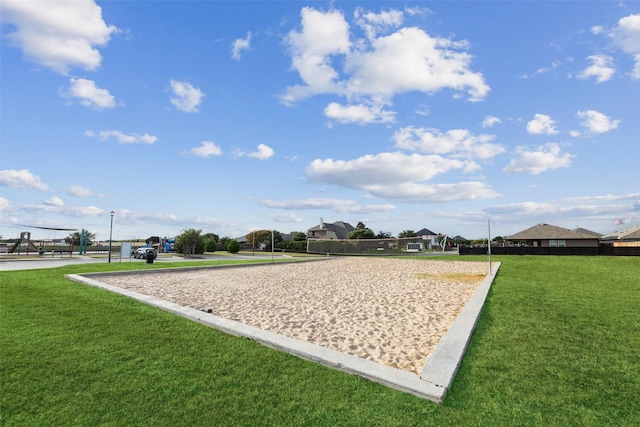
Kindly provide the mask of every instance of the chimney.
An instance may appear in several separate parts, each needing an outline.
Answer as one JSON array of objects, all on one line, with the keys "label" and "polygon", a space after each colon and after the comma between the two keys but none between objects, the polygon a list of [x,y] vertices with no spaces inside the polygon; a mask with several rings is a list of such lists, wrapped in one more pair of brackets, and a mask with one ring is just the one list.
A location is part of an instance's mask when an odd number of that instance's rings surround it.
[{"label": "chimney", "polygon": [[321,216],[320,221],[320,229],[324,229],[325,228],[324,225],[323,219]]}]

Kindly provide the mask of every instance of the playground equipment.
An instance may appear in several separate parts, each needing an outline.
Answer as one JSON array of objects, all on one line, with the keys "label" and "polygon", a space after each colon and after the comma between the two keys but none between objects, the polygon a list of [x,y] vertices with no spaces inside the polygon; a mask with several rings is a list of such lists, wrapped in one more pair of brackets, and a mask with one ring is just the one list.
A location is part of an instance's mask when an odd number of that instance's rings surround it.
[{"label": "playground equipment", "polygon": [[40,253],[41,250],[30,240],[31,234],[30,232],[21,232],[19,240],[9,247],[7,252],[11,255],[17,248],[19,253],[23,243],[25,243],[27,247],[27,255],[29,252],[29,250]]}]

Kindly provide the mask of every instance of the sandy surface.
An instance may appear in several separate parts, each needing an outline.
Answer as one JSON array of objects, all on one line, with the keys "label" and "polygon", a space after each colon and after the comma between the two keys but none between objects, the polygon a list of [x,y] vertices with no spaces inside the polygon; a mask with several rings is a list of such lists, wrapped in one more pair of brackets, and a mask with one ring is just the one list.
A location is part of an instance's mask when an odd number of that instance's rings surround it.
[{"label": "sandy surface", "polygon": [[471,262],[361,258],[331,258],[310,262],[178,272],[161,272],[149,274],[102,277],[99,281],[197,309],[211,309],[215,315],[397,368],[419,374],[427,358],[488,272],[487,263]]}]

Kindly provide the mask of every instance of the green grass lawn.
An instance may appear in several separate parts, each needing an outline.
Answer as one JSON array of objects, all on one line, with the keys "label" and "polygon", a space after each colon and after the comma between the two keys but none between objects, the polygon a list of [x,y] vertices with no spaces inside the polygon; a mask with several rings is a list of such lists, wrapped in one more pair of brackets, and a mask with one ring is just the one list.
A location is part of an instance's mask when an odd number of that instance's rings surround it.
[{"label": "green grass lawn", "polygon": [[[341,425],[385,426],[438,425],[595,425],[640,425],[640,258],[631,257],[513,257],[493,257],[503,263],[491,290],[465,358],[445,402],[440,405],[264,347],[246,339],[228,336],[218,331],[100,289],[65,280],[64,274],[132,268],[126,264],[98,264],[49,269],[0,273],[0,424],[4,426],[183,425]],[[476,257],[454,257],[461,261],[487,259]],[[140,265],[136,268],[157,268],[161,265]]]}]

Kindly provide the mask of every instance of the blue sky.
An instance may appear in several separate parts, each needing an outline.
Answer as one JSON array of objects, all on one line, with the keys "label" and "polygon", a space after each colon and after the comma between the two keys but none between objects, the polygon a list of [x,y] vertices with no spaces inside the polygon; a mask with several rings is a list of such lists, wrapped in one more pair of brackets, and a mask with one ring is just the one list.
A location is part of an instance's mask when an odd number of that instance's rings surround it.
[{"label": "blue sky", "polygon": [[24,228],[30,226],[86,229],[107,240],[113,210],[113,239],[173,236],[190,227],[234,238],[258,229],[305,231],[323,221],[363,222],[375,232],[428,228],[435,232],[474,238],[486,236],[489,219],[492,235],[509,235],[539,223],[585,228],[605,234],[640,220],[640,2],[589,1],[527,2],[317,1],[42,1],[2,0],[0,131],[0,234],[9,239],[29,230],[38,238],[62,238],[67,233]]}]

